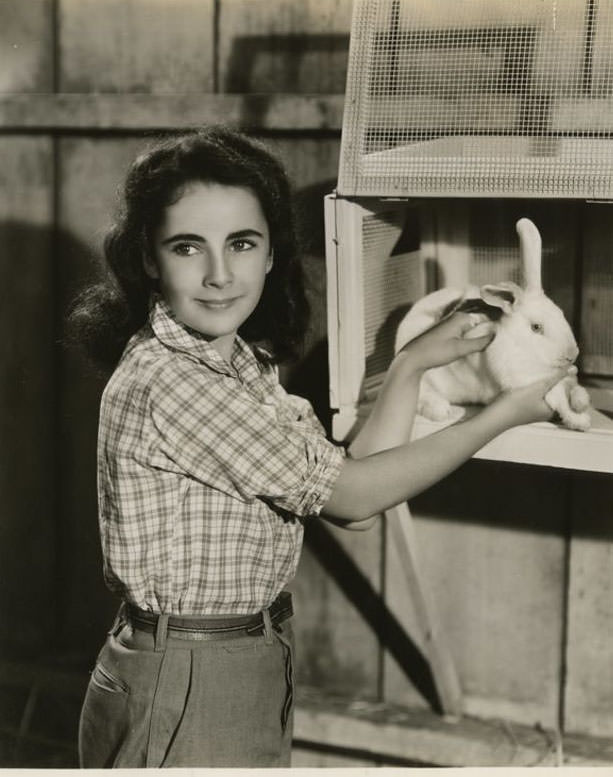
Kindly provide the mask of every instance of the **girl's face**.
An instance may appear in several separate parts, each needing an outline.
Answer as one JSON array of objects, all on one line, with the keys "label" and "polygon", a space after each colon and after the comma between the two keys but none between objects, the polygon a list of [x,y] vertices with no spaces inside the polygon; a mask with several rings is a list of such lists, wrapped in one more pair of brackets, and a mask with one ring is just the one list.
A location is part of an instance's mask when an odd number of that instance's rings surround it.
[{"label": "girl's face", "polygon": [[179,321],[204,335],[225,359],[229,361],[237,331],[255,308],[261,295],[266,275],[272,266],[269,228],[258,199],[249,189],[212,183],[193,182],[187,185],[180,199],[166,208],[154,237],[154,258],[146,260],[145,269],[148,275],[159,280],[161,293]]}]

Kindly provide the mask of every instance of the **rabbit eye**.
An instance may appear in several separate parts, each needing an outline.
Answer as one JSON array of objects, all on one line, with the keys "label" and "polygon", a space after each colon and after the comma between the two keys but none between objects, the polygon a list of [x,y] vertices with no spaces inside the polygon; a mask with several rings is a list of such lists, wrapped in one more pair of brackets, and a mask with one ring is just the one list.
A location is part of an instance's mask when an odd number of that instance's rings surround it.
[{"label": "rabbit eye", "polygon": [[531,328],[533,332],[541,334],[543,334],[544,330],[544,328],[543,324],[534,322],[536,323],[531,323]]}]

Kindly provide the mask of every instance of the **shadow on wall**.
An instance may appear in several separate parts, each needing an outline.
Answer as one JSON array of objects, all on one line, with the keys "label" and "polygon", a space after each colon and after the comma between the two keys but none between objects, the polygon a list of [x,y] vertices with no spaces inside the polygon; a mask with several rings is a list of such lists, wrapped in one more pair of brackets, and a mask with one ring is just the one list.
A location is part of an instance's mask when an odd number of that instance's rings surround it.
[{"label": "shadow on wall", "polygon": [[[316,94],[342,94],[345,90],[349,41],[348,34],[332,34],[300,34],[239,36],[234,39],[229,59],[228,71],[221,88],[224,93],[237,93],[245,95],[240,125],[245,128],[266,126],[266,118],[272,100],[276,100],[279,93],[294,94],[301,92],[300,83],[309,84],[309,92],[314,93],[313,84],[317,85]],[[322,104],[321,124],[326,125],[325,108]]]},{"label": "shadow on wall", "polygon": [[343,93],[345,88],[349,42],[349,34],[270,34],[239,36],[234,38],[225,82],[222,87],[225,92],[247,94],[254,91],[267,91],[263,88],[264,82],[269,87],[273,86],[276,93],[295,93],[302,80],[301,75],[306,67],[316,72],[316,78],[310,78],[311,82],[317,84],[319,93]]},{"label": "shadow on wall", "polygon": [[[434,682],[429,662],[387,606],[382,597],[322,521],[313,521],[308,524],[305,534],[305,543],[326,572],[355,608],[369,628],[376,634],[381,648],[389,653],[434,711],[441,712],[442,706]],[[304,658],[305,670],[312,675],[320,665],[324,676],[328,673],[326,663],[328,656],[322,656],[321,641],[315,647],[306,645]],[[326,684],[333,687],[339,680],[337,668]],[[373,666],[378,659],[373,655]]]},{"label": "shadow on wall", "polygon": [[331,427],[331,416],[328,390],[329,386],[326,287],[325,239],[323,204],[325,195],[331,192],[336,184],[336,180],[327,180],[299,189],[295,194],[295,204],[297,227],[303,260],[307,294],[311,309],[311,320],[303,358],[296,364],[286,369],[284,379],[287,390],[308,399],[329,434]]},{"label": "shadow on wall", "polygon": [[58,234],[48,227],[21,222],[0,223],[0,242],[3,246],[0,314],[4,336],[1,341],[0,356],[7,378],[0,386],[0,431],[4,445],[0,477],[0,499],[4,510],[0,528],[0,568],[3,574],[0,589],[0,651],[4,656],[33,657],[59,650],[89,654],[107,629],[108,605],[102,578],[98,536],[95,479],[95,452],[98,403],[104,380],[90,371],[83,358],[60,347],[66,303],[78,286],[93,277],[95,265],[90,250],[66,233]]}]

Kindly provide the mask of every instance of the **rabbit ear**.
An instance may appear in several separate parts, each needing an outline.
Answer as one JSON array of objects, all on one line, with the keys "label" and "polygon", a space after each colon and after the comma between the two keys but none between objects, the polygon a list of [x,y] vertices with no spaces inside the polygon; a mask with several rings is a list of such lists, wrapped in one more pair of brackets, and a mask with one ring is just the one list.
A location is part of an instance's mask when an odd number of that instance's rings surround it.
[{"label": "rabbit ear", "polygon": [[497,284],[491,284],[485,285],[480,288],[480,297],[489,305],[500,308],[505,314],[510,314],[513,308],[522,296],[522,289],[514,283],[508,282],[504,282]]},{"label": "rabbit ear", "polygon": [[524,279],[524,286],[527,291],[535,291],[542,292],[541,268],[542,246],[541,237],[537,228],[531,220],[523,218],[516,222],[516,230],[519,236],[522,266]]}]

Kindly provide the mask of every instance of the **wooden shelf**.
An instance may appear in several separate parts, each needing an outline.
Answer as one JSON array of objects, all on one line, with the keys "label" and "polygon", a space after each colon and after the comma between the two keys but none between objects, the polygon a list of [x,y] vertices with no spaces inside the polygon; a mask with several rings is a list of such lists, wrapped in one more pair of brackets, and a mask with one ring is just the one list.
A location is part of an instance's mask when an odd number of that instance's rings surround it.
[{"label": "wooden shelf", "polygon": [[[613,408],[613,392],[610,387],[610,381],[585,385],[591,396],[593,405],[605,409],[606,413],[594,408],[590,409],[592,425],[588,432],[573,431],[552,423],[537,423],[508,430],[494,439],[475,454],[473,458],[544,466],[590,472],[613,473],[613,418],[609,417]],[[366,400],[355,409],[347,408],[333,420],[335,439],[349,439],[355,435],[369,414],[379,386],[371,388]],[[419,439],[441,430],[450,425],[447,421],[439,424],[417,415],[413,430],[412,439]],[[477,408],[467,407],[467,417],[477,412]]]},{"label": "wooden shelf", "polygon": [[[613,421],[600,411],[591,409],[590,413],[592,417],[592,428],[587,432],[579,432],[560,427],[552,423],[537,423],[511,429],[501,434],[476,453],[474,458],[545,466],[594,472],[613,473]],[[418,416],[414,425],[413,440],[437,432],[449,424],[435,423]]]}]

